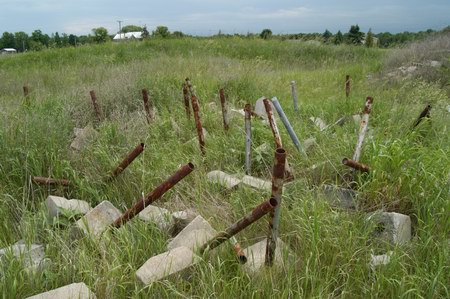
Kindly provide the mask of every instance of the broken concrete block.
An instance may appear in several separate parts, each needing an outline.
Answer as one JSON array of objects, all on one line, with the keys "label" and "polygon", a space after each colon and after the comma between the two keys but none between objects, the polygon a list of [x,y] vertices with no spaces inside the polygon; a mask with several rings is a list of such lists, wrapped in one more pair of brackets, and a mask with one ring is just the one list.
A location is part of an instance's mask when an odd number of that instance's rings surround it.
[{"label": "broken concrete block", "polygon": [[193,251],[189,248],[183,246],[174,248],[164,253],[152,257],[143,264],[136,272],[136,278],[145,285],[148,285],[154,282],[165,278],[171,275],[178,273],[190,267],[199,261],[199,257],[195,255]]},{"label": "broken concrete block", "polygon": [[232,116],[245,117],[245,113],[244,109],[232,109],[234,108],[230,109],[231,114]]},{"label": "broken concrete block", "polygon": [[99,133],[91,126],[86,126],[85,128],[81,129],[74,129],[74,132],[76,136],[74,140],[72,142],[70,146],[70,148],[74,150],[79,151],[86,147],[87,145],[98,137]]},{"label": "broken concrete block", "polygon": [[309,119],[311,120],[313,124],[317,126],[320,130],[321,131],[325,130],[327,127],[326,123],[321,119],[317,117],[310,117]]},{"label": "broken concrete block", "polygon": [[390,251],[386,254],[380,255],[375,255],[371,254],[371,258],[370,265],[373,270],[376,266],[383,265],[387,265],[390,261],[390,259],[393,253],[394,252]]},{"label": "broken concrete block", "polygon": [[22,241],[18,241],[18,242],[6,248],[0,249],[0,261],[5,262],[7,259],[7,257],[10,253],[14,258],[18,258],[23,260],[23,267],[28,270],[33,271],[37,270],[42,269],[49,260],[45,258],[45,245],[35,244],[27,245]]},{"label": "broken concrete block", "polygon": [[[243,250],[247,259],[247,263],[243,267],[246,272],[250,274],[254,274],[258,273],[265,264],[265,260],[267,239],[265,239]],[[282,240],[278,237],[273,266],[279,266],[284,267],[285,262],[284,258],[284,254],[288,249]],[[290,253],[287,255],[291,255]]]},{"label": "broken concrete block", "polygon": [[[264,101],[265,97],[261,97],[256,101],[253,112],[264,119],[265,120],[269,119],[268,118],[264,103]],[[271,101],[269,101],[269,102],[272,107],[272,111],[275,111],[275,109]],[[274,116],[275,118],[275,115]]]},{"label": "broken concrete block", "polygon": [[147,222],[151,222],[155,223],[158,227],[160,229],[163,231],[169,231],[171,227],[173,224],[172,216],[169,210],[151,205],[149,205],[143,210],[138,214],[139,219],[140,219]]},{"label": "broken concrete block", "polygon": [[310,148],[316,144],[316,139],[314,137],[310,137],[312,138],[309,138],[303,141],[303,147],[306,152],[309,148]]},{"label": "broken concrete block", "polygon": [[82,283],[72,283],[72,284],[61,287],[50,291],[33,296],[26,298],[27,299],[94,299],[96,298],[95,294],[90,291],[86,284]]},{"label": "broken concrete block", "polygon": [[328,202],[334,207],[346,209],[357,209],[356,200],[358,193],[353,190],[345,188],[338,187],[333,185],[322,185],[321,190],[322,194],[324,194]]},{"label": "broken concrete block", "polygon": [[58,216],[62,211],[66,210],[73,214],[85,214],[91,210],[90,204],[85,201],[73,199],[69,200],[63,197],[55,196],[48,196],[45,203],[48,213],[49,217],[53,218]]},{"label": "broken concrete block", "polygon": [[375,233],[374,231],[374,236],[382,239],[393,244],[403,244],[411,240],[411,220],[409,216],[398,213],[392,212],[376,212],[369,216],[368,219],[370,221],[375,221],[377,227]]},{"label": "broken concrete block", "polygon": [[273,190],[272,189],[272,183],[269,181],[264,180],[257,178],[251,176],[245,175],[242,180],[242,184],[243,183],[257,189],[269,191]]},{"label": "broken concrete block", "polygon": [[356,125],[359,125],[361,121],[361,119],[362,119],[360,114],[354,114],[356,115],[352,115],[352,119],[353,119]]},{"label": "broken concrete block", "polygon": [[218,107],[216,103],[215,102],[211,102],[207,104],[206,107],[208,110],[213,111],[218,111]]},{"label": "broken concrete block", "polygon": [[172,219],[173,225],[170,230],[169,234],[173,237],[177,235],[190,223],[198,216],[198,214],[191,210],[187,209],[188,210],[180,211],[172,213]]},{"label": "broken concrete block", "polygon": [[190,223],[173,239],[169,243],[167,247],[169,251],[170,250],[175,248],[184,246],[192,250],[196,250],[202,246],[214,237],[218,233],[211,226],[203,217],[199,215]]},{"label": "broken concrete block", "polygon": [[216,170],[217,171],[212,171],[207,174],[207,177],[210,182],[218,183],[223,186],[227,189],[232,189],[234,188],[242,182],[238,179],[224,172]]},{"label": "broken concrete block", "polygon": [[87,235],[91,235],[97,237],[101,235],[101,233],[117,219],[121,216],[121,212],[110,203],[108,200],[103,201],[83,217],[77,221],[73,232],[77,235],[81,232]]}]

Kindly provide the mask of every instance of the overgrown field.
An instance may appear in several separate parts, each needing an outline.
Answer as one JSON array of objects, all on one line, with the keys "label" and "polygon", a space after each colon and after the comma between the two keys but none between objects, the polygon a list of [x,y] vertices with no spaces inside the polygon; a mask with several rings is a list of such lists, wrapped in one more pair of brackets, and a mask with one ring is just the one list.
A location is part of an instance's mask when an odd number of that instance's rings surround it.
[{"label": "overgrown field", "polygon": [[[27,243],[47,244],[46,255],[53,263],[42,272],[26,273],[20,261],[9,259],[0,265],[0,295],[5,298],[23,298],[75,282],[84,282],[101,298],[303,298],[449,298],[450,198],[450,114],[446,108],[450,101],[440,84],[405,77],[394,81],[381,76],[389,51],[348,46],[316,46],[293,42],[231,39],[179,39],[80,47],[0,57],[0,249],[23,239]],[[47,221],[44,200],[50,194],[85,200],[93,207],[106,199],[123,211],[169,176],[182,164],[192,161],[197,168],[155,204],[175,211],[190,208],[207,218],[216,230],[223,230],[271,195],[267,192],[241,187],[230,192],[206,181],[206,172],[220,170],[242,177],[244,173],[245,149],[244,117],[233,116],[229,132],[223,130],[218,91],[222,86],[230,105],[237,110],[263,96],[278,98],[300,139],[315,138],[317,144],[308,150],[307,160],[295,148],[280,120],[278,125],[296,180],[284,189],[281,219],[281,237],[295,255],[295,260],[282,269],[265,270],[256,276],[248,276],[236,261],[231,245],[226,242],[212,255],[194,267],[190,280],[172,278],[144,287],[136,282],[135,271],[150,257],[165,251],[168,237],[154,225],[135,219],[96,242],[86,238],[72,242],[69,233],[71,221],[62,218],[55,222]],[[351,121],[322,132],[308,120],[312,115],[332,124],[341,117],[361,112],[366,96],[373,96],[374,102],[361,161],[371,167],[371,173],[357,176],[357,188],[362,194],[359,211],[333,210],[318,189],[324,183],[341,185],[344,177],[350,170],[341,165],[342,158],[352,156],[360,126]],[[393,246],[372,241],[373,227],[366,221],[367,213],[378,209],[410,215],[413,223],[413,239],[405,245]],[[270,180],[275,146],[270,128],[253,118],[252,175]],[[201,156],[194,122],[186,118],[181,88],[186,76],[193,82],[201,105],[201,119],[207,131],[205,157]],[[75,127],[84,127],[96,120],[88,93],[94,89],[106,119],[98,126],[99,137],[80,153],[69,150]],[[127,153],[142,141],[147,149],[114,181],[105,183],[105,178]],[[266,237],[268,230],[267,216],[236,236],[245,248]],[[30,176],[67,178],[75,184],[67,190],[40,186],[31,183]],[[140,93],[146,87],[157,112],[154,123],[147,125]],[[389,265],[372,270],[369,265],[370,253],[381,254],[390,250],[394,252]],[[412,131],[411,126],[428,103],[432,104],[431,117]],[[289,82],[296,80],[300,107],[298,114],[293,109]],[[352,79],[352,91],[349,98],[345,98],[344,83],[347,73]],[[27,101],[21,93],[24,83],[31,89]],[[329,162],[317,171],[307,171],[310,167],[325,161]]]}]

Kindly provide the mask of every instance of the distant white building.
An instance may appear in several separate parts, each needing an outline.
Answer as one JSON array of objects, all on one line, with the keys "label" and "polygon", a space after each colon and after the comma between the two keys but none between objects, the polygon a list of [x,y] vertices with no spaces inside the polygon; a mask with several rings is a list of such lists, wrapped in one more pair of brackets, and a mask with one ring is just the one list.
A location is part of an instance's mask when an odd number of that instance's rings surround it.
[{"label": "distant white building", "polygon": [[0,50],[0,53],[3,54],[13,54],[17,53],[17,50],[13,48],[4,48]]},{"label": "distant white building", "polygon": [[123,33],[117,34],[113,37],[113,41],[133,40],[141,40],[142,38],[142,32],[126,32],[128,33]]}]

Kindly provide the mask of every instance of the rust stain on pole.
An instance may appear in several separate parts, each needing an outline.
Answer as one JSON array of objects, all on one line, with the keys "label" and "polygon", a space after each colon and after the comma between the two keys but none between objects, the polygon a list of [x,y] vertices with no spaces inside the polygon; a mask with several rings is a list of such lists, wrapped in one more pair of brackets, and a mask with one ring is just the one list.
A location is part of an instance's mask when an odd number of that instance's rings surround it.
[{"label": "rust stain on pole", "polygon": [[282,195],[285,170],[286,153],[283,148],[278,148],[275,152],[274,164],[273,168],[272,177],[272,196],[277,202],[277,206],[274,210],[270,212],[269,228],[269,232],[266,244],[265,266],[272,266],[274,257],[275,255],[276,245],[279,233],[279,229]]},{"label": "rust stain on pole", "polygon": [[246,104],[244,108],[245,114],[245,128],[246,136],[245,157],[245,170],[247,175],[251,175],[251,116],[252,108],[250,104]]},{"label": "rust stain on pole", "polygon": [[432,107],[430,104],[428,104],[421,113],[416,121],[413,126],[413,128],[414,128],[419,125],[424,118],[430,118],[430,111]]},{"label": "rust stain on pole", "polygon": [[358,170],[362,172],[366,172],[368,173],[370,169],[369,168],[368,166],[359,162],[352,160],[353,159],[344,158],[342,161],[343,164],[356,170]]},{"label": "rust stain on pole", "polygon": [[225,95],[224,90],[222,87],[219,91],[221,105],[223,117],[223,121],[224,129],[227,130],[229,129],[229,125],[228,112]]},{"label": "rust stain on pole", "polygon": [[219,233],[212,239],[201,247],[199,253],[203,254],[206,249],[212,250],[221,244],[228,239],[232,237],[265,215],[271,211],[276,207],[278,203],[275,198],[271,198],[254,208],[252,212],[233,224],[224,231]]},{"label": "rust stain on pole", "polygon": [[184,83],[183,86],[183,94],[185,109],[188,120],[192,119],[191,118],[190,101],[189,96],[189,92],[187,84],[188,83]]},{"label": "rust stain on pole", "polygon": [[349,75],[346,75],[345,87],[346,97],[348,98],[350,94],[351,86],[351,80]]},{"label": "rust stain on pole", "polygon": [[238,257],[239,261],[241,264],[245,264],[247,261],[247,257],[246,257],[244,252],[241,247],[241,246],[237,241],[235,237],[234,236],[230,238],[230,239],[233,245],[233,248],[235,252]]},{"label": "rust stain on pole", "polygon": [[48,185],[57,185],[68,186],[70,185],[70,181],[66,179],[55,179],[51,178],[34,176],[33,178],[32,176],[32,181],[37,184]]},{"label": "rust stain on pole", "polygon": [[188,88],[189,92],[191,96],[191,97],[195,95],[196,96],[195,90],[194,89],[189,78],[186,78],[185,81]]},{"label": "rust stain on pole", "polygon": [[373,97],[367,97],[366,100],[365,106],[360,124],[360,129],[357,143],[354,154],[352,160],[359,162],[360,157],[363,143],[368,126],[369,118],[369,114],[370,116],[373,101]]},{"label": "rust stain on pole", "polygon": [[202,124],[200,119],[199,110],[199,106],[196,95],[191,95],[192,106],[193,108],[194,113],[194,117],[196,125],[199,142],[200,148],[202,155],[205,155],[205,141],[204,137]]},{"label": "rust stain on pole", "polygon": [[94,90],[92,90],[90,91],[90,95],[94,108],[94,109],[96,116],[98,122],[100,123],[102,120],[102,114],[99,104],[98,106],[96,95]]},{"label": "rust stain on pole", "polygon": [[137,146],[130,152],[127,155],[120,164],[116,167],[112,173],[111,178],[113,178],[117,176],[133,162],[135,158],[139,156],[142,152],[144,149],[144,143],[141,143]]},{"label": "rust stain on pole", "polygon": [[276,123],[273,115],[273,111],[269,100],[266,97],[263,101],[268,118],[269,124],[271,128],[274,138],[276,146],[276,148],[281,148],[282,146],[282,142],[280,134]]},{"label": "rust stain on pole", "polygon": [[152,113],[149,101],[149,97],[147,89],[142,89],[142,93],[143,97],[144,107],[146,114],[148,124],[150,124],[153,120]]},{"label": "rust stain on pole", "polygon": [[134,206],[129,209],[114,222],[113,225],[118,228],[130,220],[147,206],[151,204],[158,199],[167,191],[189,174],[194,170],[194,166],[191,162],[182,167],[165,181],[145,196],[145,198],[140,199]]}]

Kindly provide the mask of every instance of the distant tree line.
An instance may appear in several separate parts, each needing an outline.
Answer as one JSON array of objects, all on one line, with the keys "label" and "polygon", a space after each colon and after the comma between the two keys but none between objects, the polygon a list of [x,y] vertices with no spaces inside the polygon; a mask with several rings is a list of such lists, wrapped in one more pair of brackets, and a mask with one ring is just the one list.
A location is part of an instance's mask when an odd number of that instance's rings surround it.
[{"label": "distant tree line", "polygon": [[[447,27],[440,31],[429,29],[425,31],[394,33],[385,32],[374,34],[370,29],[367,33],[361,32],[358,25],[352,25],[347,33],[342,33],[340,30],[334,34],[327,29],[322,33],[303,33],[274,35],[270,29],[263,29],[260,34],[251,33],[243,34],[224,34],[220,31],[212,38],[220,38],[237,36],[243,38],[252,38],[311,41],[311,40],[328,44],[342,44],[365,45],[369,47],[377,46],[385,48],[398,46],[413,41],[422,39],[430,35],[442,32],[450,32],[450,26]],[[92,28],[92,34],[78,36],[73,34],[60,33],[56,32],[49,35],[44,33],[40,30],[35,30],[30,35],[22,31],[13,33],[7,32],[3,32],[0,38],[0,48],[14,48],[20,52],[29,50],[36,51],[48,48],[58,48],[76,46],[88,44],[103,43],[110,41],[115,36],[109,34],[108,30],[104,27]],[[141,32],[143,39],[150,38],[182,38],[188,35],[180,31],[170,32],[167,26],[158,26],[150,33],[146,26],[127,25],[122,28],[121,33],[134,32]]]}]

